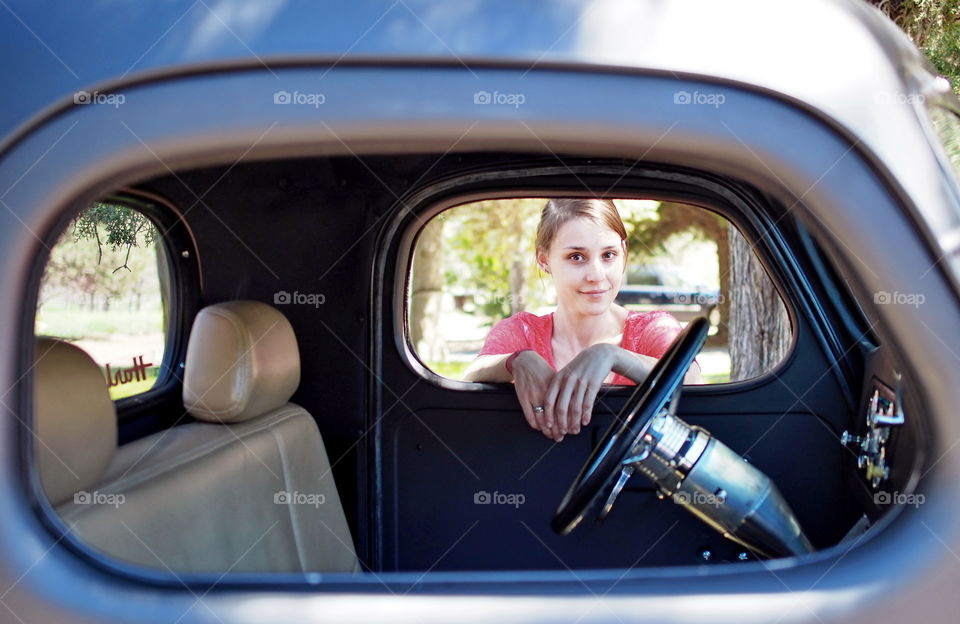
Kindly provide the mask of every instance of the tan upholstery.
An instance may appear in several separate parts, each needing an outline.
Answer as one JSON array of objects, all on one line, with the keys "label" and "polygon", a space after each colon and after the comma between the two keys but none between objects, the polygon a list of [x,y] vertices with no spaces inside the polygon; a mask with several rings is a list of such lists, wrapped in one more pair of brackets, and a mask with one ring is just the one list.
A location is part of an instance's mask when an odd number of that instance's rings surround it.
[{"label": "tan upholstery", "polygon": [[84,351],[68,343],[50,338],[39,338],[36,343],[34,396],[35,428],[40,478],[45,491],[54,505],[70,500],[77,494],[82,495],[96,484],[112,460],[117,446],[117,432],[116,415],[104,377],[95,363]]},{"label": "tan upholstery", "polygon": [[288,320],[274,308],[264,303],[252,301],[234,301],[209,306],[200,311],[194,323],[186,358],[183,397],[185,406],[191,415],[200,420],[215,422],[240,422],[287,403],[300,383],[300,361],[296,338]]},{"label": "tan upholstery", "polygon": [[[299,359],[295,337],[286,319],[274,308],[257,302],[232,302],[203,309],[191,333],[186,365],[191,411],[234,421],[227,424],[196,422],[174,427],[121,447],[96,486],[96,505],[68,498],[57,510],[86,542],[122,560],[175,572],[356,572],[360,568],[322,440],[313,418],[300,406],[287,402],[299,378]],[[233,353],[238,365],[231,365],[224,353]],[[255,396],[262,389],[267,397]]]},{"label": "tan upholstery", "polygon": [[[326,454],[314,421],[302,408],[291,404],[263,416],[234,425],[192,423],[124,445],[97,490],[103,504],[85,505],[69,502],[58,509],[61,515],[89,543],[118,558],[141,565],[181,572],[259,572],[358,571],[358,562]],[[120,493],[124,498],[121,504],[111,505]]]}]

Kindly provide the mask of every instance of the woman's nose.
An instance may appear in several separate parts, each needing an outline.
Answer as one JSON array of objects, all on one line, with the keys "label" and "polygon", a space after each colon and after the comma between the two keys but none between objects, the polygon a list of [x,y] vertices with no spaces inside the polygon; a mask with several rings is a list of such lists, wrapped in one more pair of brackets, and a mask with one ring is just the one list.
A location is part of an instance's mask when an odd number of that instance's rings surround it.
[{"label": "woman's nose", "polygon": [[603,267],[599,260],[590,261],[588,268],[586,277],[588,281],[595,282],[601,281],[604,276],[604,272]]}]

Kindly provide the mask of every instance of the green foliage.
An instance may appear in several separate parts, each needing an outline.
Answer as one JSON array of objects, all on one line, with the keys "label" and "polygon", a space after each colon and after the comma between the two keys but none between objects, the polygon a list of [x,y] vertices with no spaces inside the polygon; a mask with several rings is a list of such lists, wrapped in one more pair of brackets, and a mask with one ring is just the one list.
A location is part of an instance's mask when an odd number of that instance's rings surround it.
[{"label": "green foliage", "polygon": [[[73,225],[73,233],[76,240],[96,240],[98,249],[98,265],[102,257],[104,244],[109,246],[115,251],[125,247],[127,261],[132,248],[153,243],[159,234],[156,228],[141,212],[119,205],[97,202],[78,216]],[[124,269],[131,270],[126,261],[114,270]]]},{"label": "green foliage", "polygon": [[960,97],[960,0],[870,0],[898,25],[914,42],[938,72],[949,80],[955,93]]},{"label": "green foliage", "polygon": [[628,215],[621,209],[628,235],[628,245],[631,263],[646,263],[667,252],[666,243],[675,235],[688,232],[695,240],[716,242],[722,239],[726,221],[718,215],[694,206],[663,201],[657,208],[654,215]]},{"label": "green foliage", "polygon": [[[460,206],[448,212],[445,234],[445,283],[456,291],[485,294],[485,298],[476,302],[482,314],[496,321],[538,302],[535,293],[539,292],[535,258],[534,237],[544,199],[528,199],[490,200]],[[518,301],[512,295],[511,280],[518,280],[526,294]]]},{"label": "green foliage", "polygon": [[[107,310],[113,301],[119,298],[133,298],[138,301],[143,294],[159,292],[155,242],[159,235],[154,225],[138,211],[121,206],[99,203],[80,214],[52,249],[41,283],[40,305],[44,306],[52,301],[60,300],[60,307],[71,308],[81,304],[92,310],[96,308]],[[131,253],[136,246],[138,253]]]}]

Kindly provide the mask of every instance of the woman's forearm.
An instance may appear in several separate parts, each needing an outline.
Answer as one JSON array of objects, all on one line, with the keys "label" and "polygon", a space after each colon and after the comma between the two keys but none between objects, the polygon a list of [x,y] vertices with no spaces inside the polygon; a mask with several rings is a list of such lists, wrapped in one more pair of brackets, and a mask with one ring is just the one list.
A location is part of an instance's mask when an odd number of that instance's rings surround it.
[{"label": "woman's forearm", "polygon": [[614,345],[610,345],[611,349],[615,349],[614,357],[613,372],[628,378],[638,384],[642,382],[650,372],[657,360],[653,357],[638,354]]},{"label": "woman's forearm", "polygon": [[506,361],[510,354],[498,354],[496,355],[482,355],[477,357],[468,367],[462,376],[462,381],[479,382],[509,382],[513,381],[513,375],[506,368]]},{"label": "woman's forearm", "polygon": [[[614,347],[617,351],[614,360],[613,371],[626,377],[639,384],[647,377],[658,360],[652,357],[635,353],[619,347]],[[685,374],[683,384],[702,384],[703,382],[699,366],[695,361]]]}]

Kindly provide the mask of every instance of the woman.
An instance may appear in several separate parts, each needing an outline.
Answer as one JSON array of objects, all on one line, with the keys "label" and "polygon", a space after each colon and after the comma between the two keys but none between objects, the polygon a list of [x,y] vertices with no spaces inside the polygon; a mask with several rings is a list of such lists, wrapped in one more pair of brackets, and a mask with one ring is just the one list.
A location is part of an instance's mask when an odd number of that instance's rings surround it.
[{"label": "woman", "polygon": [[[627,232],[613,201],[598,199],[551,199],[543,209],[536,239],[536,259],[539,267],[553,278],[557,296],[557,311],[541,317],[524,311],[499,322],[490,332],[480,352],[463,376],[466,381],[513,382],[528,425],[559,443],[565,434],[576,434],[589,423],[596,396],[602,383],[627,384],[642,381],[679,333],[682,325],[667,312],[630,312],[614,302],[626,270]],[[693,365],[685,378],[685,383],[702,383],[698,365]]]}]

